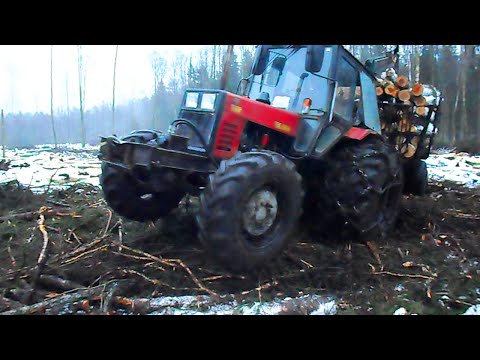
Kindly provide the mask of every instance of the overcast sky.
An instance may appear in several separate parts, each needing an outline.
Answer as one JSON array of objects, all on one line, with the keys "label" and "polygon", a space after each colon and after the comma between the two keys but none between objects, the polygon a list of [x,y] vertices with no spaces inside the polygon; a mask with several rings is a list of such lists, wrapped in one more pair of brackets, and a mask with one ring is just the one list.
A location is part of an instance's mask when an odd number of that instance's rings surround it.
[{"label": "overcast sky", "polygon": [[[39,111],[50,112],[50,45],[0,45],[0,108],[4,109],[4,113],[17,112],[34,112]],[[119,45],[116,78],[116,93],[115,100],[117,104],[123,103],[133,98],[140,98],[151,95],[153,91],[153,75],[151,63],[151,54],[156,51],[168,59],[174,56],[176,52],[195,55],[204,45]],[[112,104],[113,67],[115,52],[115,45],[83,45],[82,51],[86,73],[85,109],[104,103]],[[67,108],[67,99],[70,107],[79,107],[77,45],[55,45],[53,48],[54,108]]]}]

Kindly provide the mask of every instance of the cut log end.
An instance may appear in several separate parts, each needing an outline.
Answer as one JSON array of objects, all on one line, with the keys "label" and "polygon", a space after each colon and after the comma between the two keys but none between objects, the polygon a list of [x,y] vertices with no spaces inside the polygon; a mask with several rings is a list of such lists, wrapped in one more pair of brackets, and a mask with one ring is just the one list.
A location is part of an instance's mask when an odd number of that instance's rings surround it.
[{"label": "cut log end", "polygon": [[415,113],[420,116],[424,116],[427,115],[427,108],[423,106],[418,106],[417,108],[416,106]]},{"label": "cut log end", "polygon": [[398,92],[398,98],[403,102],[409,101],[411,98],[411,94],[409,90],[402,90]]},{"label": "cut log end", "polygon": [[414,102],[416,106],[421,107],[425,106],[427,103],[425,97],[421,96],[417,96],[414,98]]},{"label": "cut log end", "polygon": [[419,83],[416,83],[412,89],[412,92],[414,96],[421,96],[423,93],[423,89],[424,91],[423,85]]},{"label": "cut log end", "polygon": [[392,97],[396,97],[398,93],[399,89],[394,85],[392,84],[390,84],[386,86],[384,90],[386,94],[392,96]]},{"label": "cut log end", "polygon": [[409,87],[409,82],[407,77],[403,75],[400,75],[397,79],[396,85],[401,88],[404,89]]}]

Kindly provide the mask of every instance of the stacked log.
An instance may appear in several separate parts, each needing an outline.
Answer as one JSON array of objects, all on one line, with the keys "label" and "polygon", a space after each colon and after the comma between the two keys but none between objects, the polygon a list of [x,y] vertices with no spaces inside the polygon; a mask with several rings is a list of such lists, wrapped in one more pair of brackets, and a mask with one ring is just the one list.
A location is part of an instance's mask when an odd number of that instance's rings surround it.
[{"label": "stacked log", "polygon": [[[402,75],[398,75],[391,69],[387,69],[380,78],[377,78],[376,93],[379,100],[384,103],[401,104],[405,106],[398,110],[393,118],[389,116],[382,120],[382,131],[388,134],[386,136],[394,136],[394,143],[398,151],[406,158],[410,158],[414,156],[420,141],[420,135],[425,126],[434,127],[431,123],[435,116],[434,109],[430,110],[433,106],[438,106],[440,101],[440,94],[436,88],[432,86],[419,83],[412,84],[406,76]],[[427,131],[426,136],[427,138],[433,135],[431,131]],[[428,139],[426,139],[422,142],[428,144]]]}]

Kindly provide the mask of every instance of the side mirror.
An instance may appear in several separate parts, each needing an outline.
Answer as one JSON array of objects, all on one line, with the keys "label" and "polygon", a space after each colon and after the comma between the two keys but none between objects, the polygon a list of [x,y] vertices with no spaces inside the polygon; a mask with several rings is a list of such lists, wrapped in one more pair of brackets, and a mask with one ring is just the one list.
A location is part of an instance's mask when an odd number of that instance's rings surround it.
[{"label": "side mirror", "polygon": [[286,63],[286,57],[276,57],[273,61],[272,65],[269,69],[268,73],[266,77],[265,84],[269,86],[277,86],[281,76]]},{"label": "side mirror", "polygon": [[306,71],[313,73],[319,72],[321,69],[323,62],[324,57],[325,47],[320,45],[310,45],[308,46],[307,47],[307,54],[306,58],[305,67]]},{"label": "side mirror", "polygon": [[261,75],[265,70],[267,66],[268,62],[269,54],[269,49],[272,47],[268,45],[259,45],[256,49],[253,62],[252,73],[254,75]]},{"label": "side mirror", "polygon": [[243,96],[246,95],[247,87],[249,80],[245,78],[244,78],[242,79],[241,79],[237,87],[237,89],[236,94],[239,95]]}]

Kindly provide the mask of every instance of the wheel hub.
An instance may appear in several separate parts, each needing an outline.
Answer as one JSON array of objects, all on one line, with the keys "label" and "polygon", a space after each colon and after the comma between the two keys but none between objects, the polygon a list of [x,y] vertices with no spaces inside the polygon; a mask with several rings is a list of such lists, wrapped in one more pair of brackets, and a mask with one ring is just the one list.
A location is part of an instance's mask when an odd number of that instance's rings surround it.
[{"label": "wheel hub", "polygon": [[269,190],[265,189],[261,189],[256,191],[251,195],[246,204],[243,216],[243,225],[245,230],[253,236],[258,236],[262,235],[270,229],[276,219],[278,210],[278,204],[276,194]]}]

